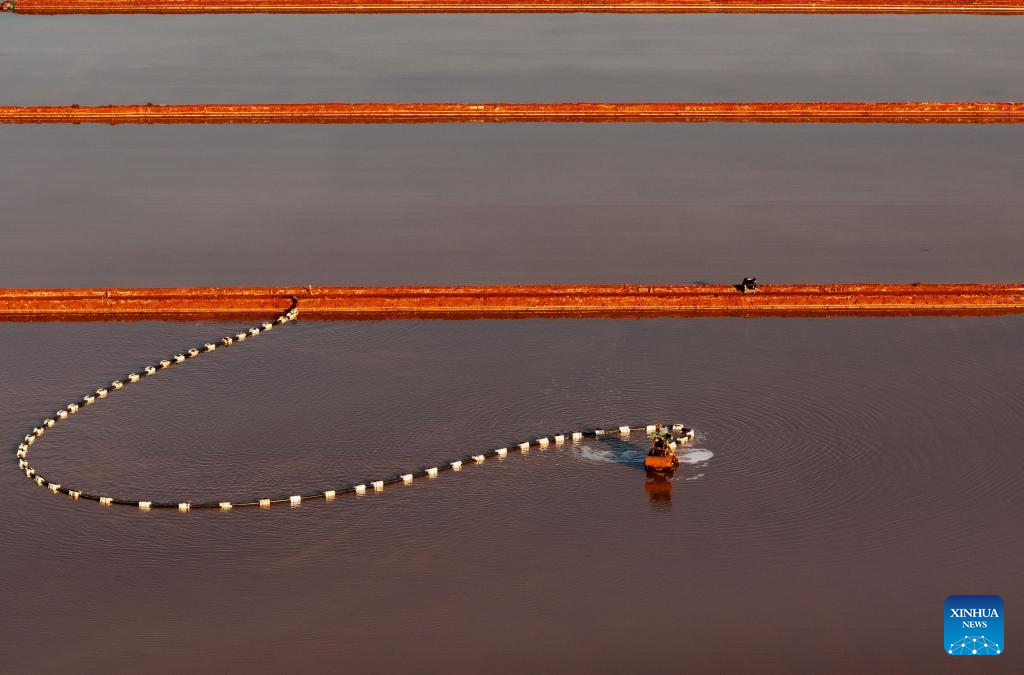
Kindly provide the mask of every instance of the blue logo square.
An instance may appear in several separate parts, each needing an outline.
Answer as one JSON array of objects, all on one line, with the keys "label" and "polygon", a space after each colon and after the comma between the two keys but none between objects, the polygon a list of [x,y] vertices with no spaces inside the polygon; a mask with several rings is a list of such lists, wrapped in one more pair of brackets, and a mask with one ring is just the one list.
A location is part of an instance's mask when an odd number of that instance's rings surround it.
[{"label": "blue logo square", "polygon": [[1004,603],[1001,597],[994,595],[954,595],[948,597],[945,602],[944,637],[944,649],[948,655],[1000,655],[1004,649]]}]

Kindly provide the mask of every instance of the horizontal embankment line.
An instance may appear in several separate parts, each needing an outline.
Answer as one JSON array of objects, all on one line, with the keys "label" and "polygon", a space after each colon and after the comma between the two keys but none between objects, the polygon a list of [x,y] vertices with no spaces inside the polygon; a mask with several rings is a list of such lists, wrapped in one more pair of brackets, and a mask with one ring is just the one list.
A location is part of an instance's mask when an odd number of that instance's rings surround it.
[{"label": "horizontal embankment line", "polygon": [[599,317],[614,318],[671,316],[831,316],[854,315],[959,315],[1024,313],[1024,285],[960,284],[839,284],[831,285],[762,285],[756,291],[741,292],[737,287],[720,285],[640,286],[636,285],[558,286],[367,287],[314,287],[111,289],[0,289],[0,319],[19,321],[69,321],[238,318],[284,311],[296,299],[305,319],[336,320]]},{"label": "horizontal embankment line", "polygon": [[588,122],[593,123],[651,122],[656,123],[889,123],[912,124],[1024,124],[1024,102],[933,102],[745,102],[607,103],[579,102],[520,103],[314,103],[64,106],[0,106],[0,124],[351,124]]},{"label": "horizontal embankment line", "polygon": [[22,14],[92,14],[143,13],[158,14],[230,13],[566,13],[579,12],[602,13],[790,13],[826,14],[980,14],[1007,15],[1024,13],[1024,0],[662,0],[336,0],[15,0],[12,11]]}]

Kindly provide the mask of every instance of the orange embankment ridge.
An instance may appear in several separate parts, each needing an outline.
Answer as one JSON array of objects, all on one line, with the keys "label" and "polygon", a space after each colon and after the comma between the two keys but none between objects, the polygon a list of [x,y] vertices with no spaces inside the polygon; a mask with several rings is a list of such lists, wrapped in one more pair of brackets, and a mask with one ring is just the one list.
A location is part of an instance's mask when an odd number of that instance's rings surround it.
[{"label": "orange embankment ridge", "polygon": [[623,103],[557,102],[552,103],[309,103],[73,106],[0,106],[0,124],[356,124],[421,123],[634,122],[691,123],[714,122],[817,123],[1024,124],[1024,102],[731,102]]},{"label": "orange embankment ridge", "polygon": [[582,12],[603,13],[798,13],[821,14],[981,14],[1004,15],[1024,13],[1024,1],[1020,0],[14,0],[4,0],[19,14],[105,14],[130,13],[175,14],[210,13],[562,13]]},{"label": "orange embankment ridge", "polygon": [[20,321],[87,321],[169,319],[190,320],[268,316],[285,310],[297,299],[302,318],[324,320],[429,318],[434,319],[594,317],[620,318],[633,317],[911,315],[963,315],[1024,313],[1024,285],[975,284],[834,284],[830,285],[764,285],[748,293],[726,285],[650,285],[391,287],[278,287],[120,289],[0,289],[0,319]]}]

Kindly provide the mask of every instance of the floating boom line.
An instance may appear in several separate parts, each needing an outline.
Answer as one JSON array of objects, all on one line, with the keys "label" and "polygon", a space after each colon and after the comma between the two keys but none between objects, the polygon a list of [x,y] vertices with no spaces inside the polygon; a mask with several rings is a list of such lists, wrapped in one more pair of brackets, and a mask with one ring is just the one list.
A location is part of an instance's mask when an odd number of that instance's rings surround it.
[{"label": "floating boom line", "polygon": [[230,14],[253,13],[298,14],[448,13],[575,13],[688,14],[713,13],[772,14],[948,14],[1013,15],[1024,14],[1024,0],[368,0],[3,0],[0,10],[26,14],[46,15],[67,14]]},{"label": "floating boom line", "polygon": [[909,102],[684,102],[650,103],[626,102],[458,103],[347,103],[343,102],[305,103],[144,105],[64,106],[0,106],[0,124],[415,124],[438,123],[836,123],[847,124],[880,123],[913,124],[1024,124],[1024,102],[913,101]]},{"label": "floating boom line", "polygon": [[[511,450],[524,455],[534,448],[543,449],[577,443],[586,438],[599,438],[610,433],[602,429],[587,429],[541,437],[460,457],[434,466],[396,473],[374,480],[328,487],[316,491],[286,496],[261,496],[232,501],[221,499],[194,501],[184,499],[164,500],[130,498],[89,492],[43,476],[29,463],[29,453],[48,430],[69,420],[94,404],[137,384],[168,369],[214,351],[236,345],[297,320],[299,312],[297,299],[293,299],[291,308],[274,320],[203,345],[187,349],[103,386],[60,409],[53,416],[42,420],[27,433],[17,447],[15,454],[18,468],[32,482],[55,495],[64,495],[75,501],[82,500],[96,502],[104,507],[129,506],[144,511],[167,509],[185,513],[199,509],[215,509],[227,511],[243,507],[258,507],[266,510],[281,503],[295,507],[312,500],[333,501],[343,495],[363,495],[383,492],[386,486],[411,483],[417,478],[436,479],[442,471],[458,472],[471,465],[482,464],[489,458],[505,459]],[[614,431],[621,437],[626,438],[635,432],[655,433],[656,424],[640,426],[622,425]],[[693,431],[675,423],[671,429],[680,434],[677,440],[684,445],[694,437]]]}]

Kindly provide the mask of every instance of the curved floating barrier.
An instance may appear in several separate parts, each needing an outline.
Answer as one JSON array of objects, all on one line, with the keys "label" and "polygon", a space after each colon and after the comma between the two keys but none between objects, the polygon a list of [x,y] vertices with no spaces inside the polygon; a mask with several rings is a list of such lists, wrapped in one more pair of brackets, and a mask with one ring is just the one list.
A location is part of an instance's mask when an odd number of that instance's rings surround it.
[{"label": "curved floating barrier", "polygon": [[852,14],[977,14],[1004,15],[1024,13],[1024,3],[1020,0],[3,0],[0,10],[28,14],[129,14],[269,13],[282,14],[419,13],[639,13]]},{"label": "curved floating barrier", "polygon": [[[107,398],[111,393],[122,390],[126,385],[124,380],[115,380],[107,387],[102,387],[57,411],[54,416],[43,420],[33,427],[18,445],[15,453],[19,470],[32,482],[54,494],[63,494],[73,500],[92,500],[105,507],[119,505],[132,507],[144,512],[159,509],[176,510],[181,513],[188,513],[196,509],[216,509],[227,511],[240,507],[256,507],[267,510],[275,504],[287,504],[292,507],[298,507],[304,502],[314,500],[334,501],[338,496],[350,494],[360,496],[368,494],[366,482],[346,486],[334,487],[307,494],[290,495],[283,497],[258,497],[240,502],[217,500],[198,502],[175,500],[141,500],[94,494],[70,487],[40,475],[29,463],[29,451],[47,430],[68,419],[84,407]],[[507,446],[467,456],[443,464],[401,473],[368,482],[375,493],[383,492],[385,486],[397,484],[409,485],[418,477],[435,478],[443,471],[459,472],[465,464],[483,464],[488,457],[503,459],[509,454]],[[214,343],[205,343],[205,350],[191,348],[169,360],[161,360],[158,367],[148,366],[127,376],[127,383],[133,384],[183,362],[214,351]],[[292,307],[273,322],[236,334],[233,341],[240,342],[247,336],[256,336],[268,331],[275,325],[283,325],[297,320],[299,313],[297,300],[293,300]],[[551,446],[551,437],[545,436],[532,441],[525,441],[515,444],[524,454],[533,446],[544,448]],[[604,433],[598,430],[577,430],[568,434],[575,443],[587,437],[598,437]],[[652,433],[653,425],[623,426],[617,428],[625,437],[634,432]],[[693,437],[692,430],[687,430],[680,424],[674,424],[672,430],[685,432],[680,440],[686,441]],[[563,433],[554,436],[556,446],[563,445],[567,436]],[[221,344],[233,345],[232,337],[225,337]]]}]

